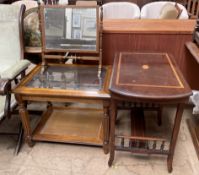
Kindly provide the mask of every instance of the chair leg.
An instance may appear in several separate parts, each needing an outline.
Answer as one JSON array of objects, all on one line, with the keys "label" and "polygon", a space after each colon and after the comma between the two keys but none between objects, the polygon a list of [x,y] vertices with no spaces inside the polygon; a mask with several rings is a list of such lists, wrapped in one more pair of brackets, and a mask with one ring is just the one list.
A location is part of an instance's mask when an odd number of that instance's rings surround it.
[{"label": "chair leg", "polygon": [[17,142],[16,148],[15,149],[15,153],[13,154],[17,155],[19,152],[22,145],[23,139],[24,130],[23,129],[22,124],[20,121],[19,128],[19,132]]}]

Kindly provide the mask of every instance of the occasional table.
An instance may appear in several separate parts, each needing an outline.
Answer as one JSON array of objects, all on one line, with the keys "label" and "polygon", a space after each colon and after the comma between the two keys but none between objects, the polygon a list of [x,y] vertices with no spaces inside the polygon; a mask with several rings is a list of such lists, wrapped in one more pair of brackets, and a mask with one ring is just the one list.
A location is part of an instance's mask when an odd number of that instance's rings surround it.
[{"label": "occasional table", "polygon": [[[171,56],[166,53],[142,53],[120,52],[115,58],[114,62],[112,75],[109,88],[111,95],[111,119],[110,142],[110,156],[108,164],[111,166],[114,159],[115,150],[119,150],[128,151],[136,153],[156,154],[160,154],[167,155],[167,163],[168,171],[171,172],[172,170],[172,165],[173,157],[180,126],[184,105],[188,100],[192,92],[189,86],[184,79],[174,60]],[[150,137],[140,136],[132,135],[134,136],[124,136],[115,134],[115,122],[117,114],[117,106],[120,102],[143,103],[155,104],[159,105],[169,104],[173,104],[177,105],[177,109],[176,113],[169,146],[167,150],[165,147],[165,139],[159,138]],[[118,146],[115,145],[115,138],[119,138],[121,144]],[[132,110],[134,114],[135,115],[144,113],[140,111]],[[128,146],[125,145],[126,139],[130,141]],[[136,116],[136,118],[143,117],[141,116]]]},{"label": "occasional table", "polygon": [[[101,72],[99,72],[98,66],[92,65],[77,65],[55,64],[48,64],[48,67],[44,67],[40,65],[36,66],[30,73],[16,88],[14,92],[19,105],[19,111],[25,133],[25,138],[27,143],[32,147],[32,141],[45,141],[94,145],[103,146],[104,152],[108,154],[109,128],[109,107],[110,95],[108,90],[111,68],[109,67],[102,67]],[[27,108],[27,102],[33,102],[31,101],[42,102],[46,102],[47,108],[43,114],[39,123],[34,130],[31,126],[29,115]],[[102,108],[78,107],[71,107],[64,104],[68,103],[101,104]],[[56,106],[53,104],[56,103]]]}]

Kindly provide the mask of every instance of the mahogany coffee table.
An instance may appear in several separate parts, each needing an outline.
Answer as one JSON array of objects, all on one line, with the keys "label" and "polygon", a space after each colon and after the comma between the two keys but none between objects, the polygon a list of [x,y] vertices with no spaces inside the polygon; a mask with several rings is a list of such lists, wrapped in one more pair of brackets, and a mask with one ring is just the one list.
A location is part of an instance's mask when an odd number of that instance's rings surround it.
[{"label": "mahogany coffee table", "polygon": [[[173,58],[166,53],[141,53],[121,52],[115,57],[112,75],[109,88],[111,95],[111,116],[110,147],[110,156],[108,164],[111,166],[114,159],[114,154],[116,149],[119,150],[128,151],[136,153],[159,154],[167,155],[167,163],[168,171],[171,172],[172,170],[172,165],[173,157],[180,126],[184,105],[188,100],[192,92],[189,86],[184,79]],[[177,105],[177,110],[172,131],[170,143],[167,149],[165,146],[165,139],[162,138],[146,137],[144,135],[140,136],[132,135],[134,136],[129,136],[115,135],[115,121],[117,114],[118,102],[145,103],[159,105],[169,104],[173,104]],[[118,146],[115,145],[115,138],[120,139],[120,145]],[[136,110],[131,110],[138,114],[143,114],[143,112],[136,112]],[[130,143],[126,146],[126,140]],[[141,116],[136,116],[137,119]]]}]

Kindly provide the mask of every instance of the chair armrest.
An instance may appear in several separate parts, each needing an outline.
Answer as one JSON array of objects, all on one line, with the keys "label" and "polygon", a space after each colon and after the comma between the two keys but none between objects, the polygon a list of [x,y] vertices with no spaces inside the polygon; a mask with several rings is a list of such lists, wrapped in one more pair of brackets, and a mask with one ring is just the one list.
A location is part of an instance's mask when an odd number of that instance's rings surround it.
[{"label": "chair armrest", "polygon": [[11,80],[13,79],[24,70],[30,65],[30,61],[26,60],[20,60],[20,62],[19,62],[13,66],[12,66],[8,69],[5,71],[1,73],[0,78],[0,79],[5,80]]}]

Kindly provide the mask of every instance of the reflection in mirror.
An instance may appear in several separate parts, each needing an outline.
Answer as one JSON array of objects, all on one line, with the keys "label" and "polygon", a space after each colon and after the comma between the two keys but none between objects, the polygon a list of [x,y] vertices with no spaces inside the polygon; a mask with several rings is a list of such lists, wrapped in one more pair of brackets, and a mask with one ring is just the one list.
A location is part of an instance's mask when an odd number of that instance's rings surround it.
[{"label": "reflection in mirror", "polygon": [[59,50],[76,51],[97,51],[97,30],[98,32],[97,25],[97,8],[85,7],[87,8],[77,7],[72,8],[66,7],[67,8],[49,7],[45,7],[44,10],[44,21],[45,43],[45,49],[51,49],[61,51]]}]

